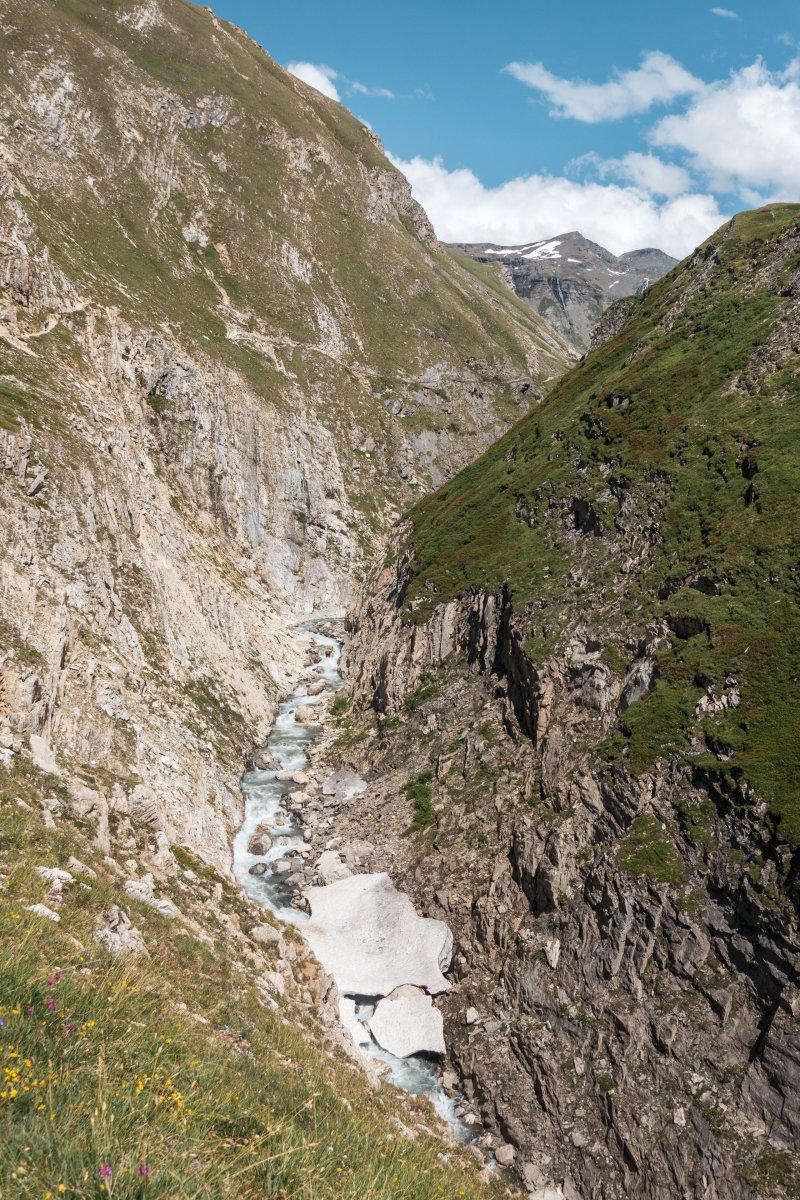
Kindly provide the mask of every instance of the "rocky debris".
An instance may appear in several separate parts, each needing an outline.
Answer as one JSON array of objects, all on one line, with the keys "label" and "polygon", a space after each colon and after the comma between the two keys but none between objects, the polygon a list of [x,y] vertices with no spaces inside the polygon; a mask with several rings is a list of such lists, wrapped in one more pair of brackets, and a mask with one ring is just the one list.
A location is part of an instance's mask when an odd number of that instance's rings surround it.
[{"label": "rocky debris", "polygon": [[321,789],[323,796],[334,798],[337,803],[346,802],[365,792],[368,786],[366,781],[352,771],[340,770],[324,779]]},{"label": "rocky debris", "polygon": [[92,935],[94,940],[110,953],[116,956],[124,954],[143,954],[149,957],[142,933],[132,923],[127,913],[116,905],[112,905],[95,926]]},{"label": "rocky debris", "polygon": [[155,894],[155,882],[152,874],[148,874],[138,879],[128,879],[124,885],[125,892],[140,901],[157,911],[169,919],[174,919],[180,915],[179,909],[173,902],[165,898],[158,898]]},{"label": "rocky debris", "polygon": [[316,956],[344,994],[385,996],[403,984],[413,984],[435,995],[450,987],[442,972],[449,965],[452,952],[452,935],[444,922],[418,916],[409,896],[397,890],[387,874],[363,874],[323,887],[309,889],[305,892],[312,918],[304,925],[303,932]]},{"label": "rocky debris", "polygon": [[378,1043],[390,1053],[400,1058],[420,1053],[442,1055],[446,1053],[442,1015],[433,1005],[431,997],[418,987],[405,985],[396,989],[377,1003],[373,1016],[369,1020],[369,1028]]}]

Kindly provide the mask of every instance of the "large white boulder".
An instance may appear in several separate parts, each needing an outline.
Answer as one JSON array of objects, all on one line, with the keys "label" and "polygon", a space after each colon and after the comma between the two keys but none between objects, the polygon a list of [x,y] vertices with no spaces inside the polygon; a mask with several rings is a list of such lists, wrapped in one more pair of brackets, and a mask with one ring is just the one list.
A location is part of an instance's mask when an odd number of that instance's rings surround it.
[{"label": "large white boulder", "polygon": [[448,967],[452,954],[452,933],[443,921],[419,917],[409,896],[397,890],[386,873],[355,875],[324,887],[309,888],[305,893],[311,909],[311,918],[302,929],[316,957],[336,981],[342,994],[384,997],[404,984],[413,984],[434,994],[447,990],[450,986],[442,972]]},{"label": "large white boulder", "polygon": [[442,1014],[434,1007],[430,996],[420,989],[412,986],[401,986],[384,999],[379,1001],[369,1022],[370,1029],[377,1042],[389,1053],[399,1058],[423,1052],[443,1055],[446,1051]]}]

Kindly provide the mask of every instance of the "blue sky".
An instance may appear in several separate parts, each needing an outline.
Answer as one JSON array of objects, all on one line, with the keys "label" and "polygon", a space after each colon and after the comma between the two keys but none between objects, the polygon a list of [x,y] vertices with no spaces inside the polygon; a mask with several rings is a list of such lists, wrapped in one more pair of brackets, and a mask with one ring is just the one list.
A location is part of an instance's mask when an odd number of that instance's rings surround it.
[{"label": "blue sky", "polygon": [[687,0],[656,4],[637,2],[552,4],[552,0],[412,1],[392,6],[349,0],[266,4],[258,0],[213,0],[215,11],[245,28],[277,60],[339,99],[375,129],[430,213],[439,234],[449,240],[527,241],[576,227],[617,250],[656,243],[675,253],[685,253],[728,214],[767,199],[800,199],[800,8],[796,0],[748,0],[723,7]]}]

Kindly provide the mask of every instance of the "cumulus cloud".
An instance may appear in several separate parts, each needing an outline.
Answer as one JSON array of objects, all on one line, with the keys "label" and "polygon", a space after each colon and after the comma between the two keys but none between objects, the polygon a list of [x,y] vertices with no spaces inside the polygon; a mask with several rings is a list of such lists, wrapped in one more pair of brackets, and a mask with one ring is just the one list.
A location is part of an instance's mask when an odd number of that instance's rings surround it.
[{"label": "cumulus cloud", "polygon": [[629,183],[655,196],[671,197],[689,192],[693,187],[692,176],[682,167],[666,161],[651,153],[630,152],[620,158],[602,159],[598,154],[590,153],[573,161],[569,166],[579,171],[587,169],[603,179],[609,178]]},{"label": "cumulus cloud", "polygon": [[286,65],[288,72],[334,101],[340,102],[341,98],[338,90],[333,81],[340,77],[335,70],[323,64],[314,64],[307,62],[293,62]]},{"label": "cumulus cloud", "polygon": [[576,229],[616,253],[654,245],[678,257],[686,255],[726,219],[713,196],[696,194],[675,195],[660,203],[641,188],[613,183],[577,182],[566,178],[537,174],[517,178],[489,188],[469,169],[448,170],[440,157],[430,161],[418,156],[410,161],[392,159],[412,184],[414,195],[427,211],[439,237],[446,242],[492,242],[504,245],[517,245]]},{"label": "cumulus cloud", "polygon": [[550,115],[573,118],[588,123],[619,119],[646,111],[656,104],[668,103],[680,96],[701,92],[705,85],[670,56],[661,52],[652,52],[644,55],[639,68],[625,72],[617,72],[615,77],[601,84],[561,78],[548,71],[541,63],[512,63],[504,68],[505,72],[543,94],[553,105]]},{"label": "cumulus cloud", "polygon": [[692,168],[704,175],[715,190],[739,193],[748,203],[757,203],[764,198],[796,199],[800,193],[800,60],[795,60],[782,72],[772,73],[761,60],[733,74],[728,80],[710,85],[692,99],[685,111],[664,117],[649,134],[651,144],[685,152]]},{"label": "cumulus cloud", "polygon": [[741,16],[736,12],[727,8],[717,7],[712,7],[710,11],[712,14],[721,18],[737,21],[741,21]]}]

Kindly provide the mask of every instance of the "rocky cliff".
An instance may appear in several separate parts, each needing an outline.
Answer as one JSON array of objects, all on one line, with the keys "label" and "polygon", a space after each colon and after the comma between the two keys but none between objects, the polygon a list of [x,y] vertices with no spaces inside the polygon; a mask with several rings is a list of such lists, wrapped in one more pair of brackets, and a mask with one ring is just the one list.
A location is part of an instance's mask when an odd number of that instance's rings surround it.
[{"label": "rocky cliff", "polygon": [[446,1038],[471,1103],[536,1197],[765,1198],[797,1195],[800,1051],[797,742],[798,713],[797,492],[800,206],[779,206],[737,218],[632,306],[627,322],[562,382],[542,406],[473,466],[416,509],[397,537],[394,559],[351,615],[352,711],[340,718],[339,758],[370,777],[370,791],[348,811],[353,830],[380,830],[370,869],[387,865],[428,915],[446,919],[455,932],[456,985],[444,1001]]},{"label": "rocky cliff", "polygon": [[241,804],[235,784],[244,751],[265,727],[274,702],[302,661],[302,640],[287,631],[303,614],[341,611],[400,508],[449,475],[533,404],[570,351],[487,273],[459,268],[436,243],[425,216],[369,131],[344,110],[285,73],[240,31],[182,0],[88,4],[80,0],[36,0],[3,6],[0,141],[0,514],[2,565],[0,741],[8,768],[31,750],[40,768],[66,777],[107,841],[109,820],[123,839],[144,819],[167,845],[182,844],[224,869]]},{"label": "rocky cliff", "polygon": [[460,244],[453,248],[478,262],[499,264],[501,276],[512,290],[576,348],[584,352],[592,343],[592,333],[608,307],[620,298],[640,294],[677,265],[677,261],[658,249],[651,248],[632,251],[618,256],[574,231],[554,238],[513,247],[503,247],[488,243]]}]

